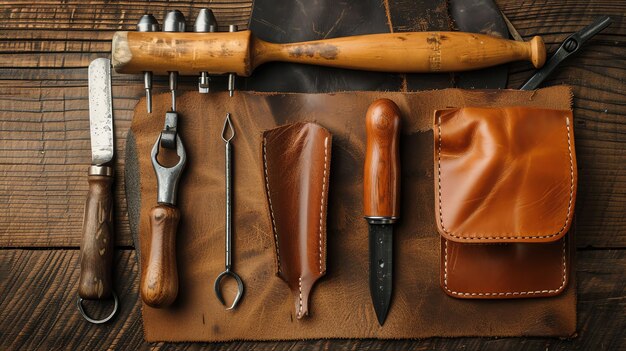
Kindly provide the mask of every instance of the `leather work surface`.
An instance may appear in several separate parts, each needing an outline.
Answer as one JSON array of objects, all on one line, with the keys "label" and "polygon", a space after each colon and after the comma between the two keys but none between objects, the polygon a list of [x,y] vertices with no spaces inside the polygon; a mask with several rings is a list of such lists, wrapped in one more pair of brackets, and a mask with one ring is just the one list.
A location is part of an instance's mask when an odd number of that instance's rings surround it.
[{"label": "leather work surface", "polygon": [[[571,90],[564,86],[531,91],[465,91],[452,89],[412,93],[373,92],[318,94],[237,93],[231,99],[223,92],[206,97],[191,91],[179,97],[179,132],[187,150],[188,162],[180,184],[178,202],[181,218],[177,236],[179,295],[173,305],[164,310],[142,306],[146,341],[192,341],[277,340],[323,338],[420,338],[438,336],[571,336],[576,330],[576,283],[573,276],[562,294],[547,298],[503,300],[461,300],[446,295],[439,285],[440,239],[435,222],[432,119],[435,110],[468,106],[500,107],[509,106],[528,106],[557,109],[571,109]],[[318,281],[310,297],[310,316],[296,320],[290,288],[275,275],[273,235],[265,197],[260,146],[263,131],[285,124],[312,120],[329,130],[333,139],[330,173],[327,221],[327,274]],[[394,291],[388,317],[383,327],[379,326],[371,303],[368,284],[368,230],[363,215],[362,195],[365,140],[364,116],[370,103],[379,98],[389,98],[398,105],[402,113],[401,142],[402,191],[400,219],[394,230]],[[139,232],[137,247],[143,254],[149,229],[149,211],[156,203],[156,179],[149,157],[152,146],[163,126],[163,117],[170,103],[169,93],[155,96],[153,114],[146,114],[144,100],[138,101],[128,140],[127,159],[127,189],[131,227]],[[231,112],[236,133],[233,143],[234,178],[233,221],[233,268],[244,280],[245,293],[236,310],[228,311],[218,302],[213,290],[214,279],[224,268],[224,144],[220,137],[226,111]]]}]

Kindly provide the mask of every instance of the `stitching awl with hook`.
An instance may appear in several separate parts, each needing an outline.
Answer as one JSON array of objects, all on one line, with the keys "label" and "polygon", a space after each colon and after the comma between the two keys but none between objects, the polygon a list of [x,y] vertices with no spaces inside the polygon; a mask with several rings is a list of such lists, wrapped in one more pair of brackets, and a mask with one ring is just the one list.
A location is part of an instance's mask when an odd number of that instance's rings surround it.
[{"label": "stitching awl with hook", "polygon": [[231,140],[235,137],[235,132],[230,117],[230,113],[227,113],[222,132],[222,139],[225,144],[225,201],[226,205],[225,222],[225,269],[216,279],[214,285],[215,294],[219,301],[225,306],[227,306],[221,292],[220,286],[223,279],[229,276],[235,280],[237,284],[237,293],[230,307],[227,307],[227,311],[235,308],[243,295],[244,287],[242,280],[232,269],[232,177],[232,169],[231,165],[232,157],[232,149]]}]

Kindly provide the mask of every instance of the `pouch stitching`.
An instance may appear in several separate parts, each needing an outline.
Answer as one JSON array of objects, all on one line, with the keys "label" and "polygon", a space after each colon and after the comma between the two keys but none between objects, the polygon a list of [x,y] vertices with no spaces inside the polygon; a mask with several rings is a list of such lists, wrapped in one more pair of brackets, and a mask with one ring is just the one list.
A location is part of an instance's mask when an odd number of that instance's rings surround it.
[{"label": "pouch stitching", "polygon": [[266,151],[267,138],[263,137],[263,157],[265,178],[265,182],[266,190],[270,212],[270,215],[272,224],[272,228],[274,236],[276,256],[277,260],[278,271],[280,274],[281,270],[280,259],[279,246],[277,232],[274,213],[271,198],[269,185],[269,181],[267,161],[267,149]]},{"label": "pouch stitching", "polygon": [[[564,230],[566,228],[570,218],[573,197],[574,183],[574,179],[573,158],[571,149],[570,122],[567,116],[566,120],[567,138],[570,163],[570,191],[568,207],[564,224],[558,232],[554,234],[533,236],[514,236],[480,237],[458,236],[449,232],[445,227],[443,220],[441,195],[442,191],[441,184],[441,146],[442,142],[441,133],[441,115],[438,118],[438,166],[438,191],[439,213],[441,228],[447,235],[458,239],[481,240],[491,240],[514,239],[531,239],[548,238],[560,235]],[[513,234],[511,233],[502,233],[501,235]]]},{"label": "pouch stitching", "polygon": [[320,275],[323,271],[322,266],[322,240],[323,218],[323,214],[325,195],[327,173],[328,151],[328,137],[326,137],[324,141],[324,168],[323,175],[322,190],[320,208],[319,233],[319,269]]},{"label": "pouch stitching", "polygon": [[481,292],[461,292],[453,291],[448,288],[447,273],[448,262],[447,259],[448,255],[447,244],[448,240],[444,239],[444,287],[446,291],[453,295],[466,296],[498,296],[521,295],[546,294],[560,293],[566,285],[567,280],[566,267],[566,239],[565,237],[561,239],[563,241],[562,250],[562,270],[563,274],[562,276],[561,285],[556,289],[514,292],[489,292],[485,293]]},{"label": "pouch stitching", "polygon": [[302,309],[303,305],[302,300],[302,277],[299,277],[299,300],[298,313],[298,317],[301,317],[302,315]]}]

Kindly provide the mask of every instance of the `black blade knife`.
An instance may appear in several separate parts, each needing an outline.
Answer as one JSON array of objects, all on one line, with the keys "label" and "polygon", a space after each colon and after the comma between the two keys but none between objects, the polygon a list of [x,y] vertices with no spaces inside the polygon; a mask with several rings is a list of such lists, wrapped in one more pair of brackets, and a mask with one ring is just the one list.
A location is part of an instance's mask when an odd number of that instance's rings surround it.
[{"label": "black blade knife", "polygon": [[383,325],[389,310],[391,300],[393,283],[393,225],[399,217],[400,171],[399,146],[400,110],[393,101],[386,99],[379,99],[371,104],[366,114],[366,129],[367,141],[364,170],[364,214],[369,226],[369,247],[370,263],[369,282],[372,301],[379,324]]}]

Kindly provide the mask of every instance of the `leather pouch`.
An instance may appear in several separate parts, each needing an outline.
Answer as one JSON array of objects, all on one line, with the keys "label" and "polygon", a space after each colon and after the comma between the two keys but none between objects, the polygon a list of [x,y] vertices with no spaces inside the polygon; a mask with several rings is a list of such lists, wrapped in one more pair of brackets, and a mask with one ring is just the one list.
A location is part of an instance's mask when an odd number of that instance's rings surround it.
[{"label": "leather pouch", "polygon": [[577,172],[571,111],[516,107],[501,108],[464,108],[435,111],[434,119],[434,151],[435,213],[437,226],[441,239],[440,285],[452,297],[468,299],[496,299],[546,297],[560,294],[568,284],[571,234],[568,234],[573,216],[577,185]]},{"label": "leather pouch", "polygon": [[295,123],[264,131],[261,149],[264,181],[275,249],[276,274],[287,283],[295,299],[295,311],[298,319],[308,315],[309,295],[315,282],[326,273],[326,209],[328,201],[328,191],[330,168],[331,134],[325,129],[316,123]]}]

